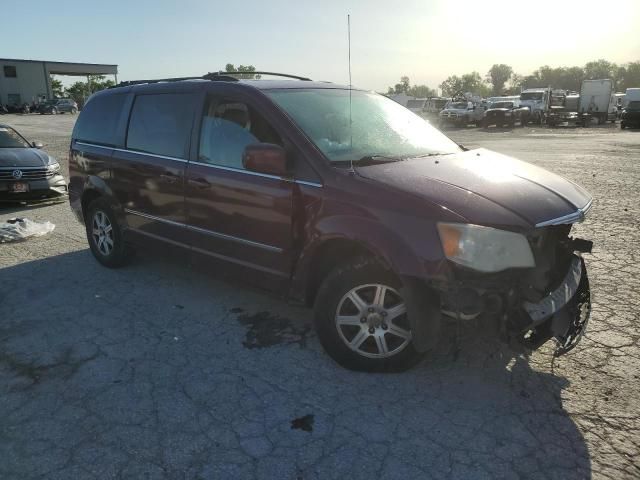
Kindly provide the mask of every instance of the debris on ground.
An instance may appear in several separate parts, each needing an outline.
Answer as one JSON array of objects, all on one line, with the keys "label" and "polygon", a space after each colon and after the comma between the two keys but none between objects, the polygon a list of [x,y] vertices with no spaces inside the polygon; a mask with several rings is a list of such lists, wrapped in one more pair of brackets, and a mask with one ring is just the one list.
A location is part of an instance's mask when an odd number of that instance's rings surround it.
[{"label": "debris on ground", "polygon": [[276,345],[282,345],[297,344],[302,348],[306,347],[307,334],[309,333],[310,327],[306,325],[299,325],[294,323],[289,319],[272,314],[268,312],[258,312],[254,314],[243,313],[237,317],[237,321],[248,328],[243,346],[250,349],[270,347]]},{"label": "debris on ground", "polygon": [[309,414],[302,417],[291,420],[291,429],[300,429],[307,432],[311,432],[313,430],[314,416],[315,415]]},{"label": "debris on ground", "polygon": [[47,221],[42,223],[33,221],[26,218],[13,218],[8,220],[4,223],[0,223],[0,243],[4,243],[24,240],[28,238],[42,236],[54,230],[55,226],[53,223]]}]

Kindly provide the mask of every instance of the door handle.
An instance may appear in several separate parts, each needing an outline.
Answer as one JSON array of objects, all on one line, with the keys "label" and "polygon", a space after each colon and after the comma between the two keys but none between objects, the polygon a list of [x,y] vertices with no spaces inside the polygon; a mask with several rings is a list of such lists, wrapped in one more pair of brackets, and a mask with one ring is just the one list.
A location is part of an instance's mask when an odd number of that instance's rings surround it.
[{"label": "door handle", "polygon": [[188,183],[196,188],[201,189],[206,189],[211,187],[211,185],[206,179],[202,178],[195,178],[197,179],[190,178],[189,180],[188,178]]},{"label": "door handle", "polygon": [[176,175],[170,172],[166,172],[160,175],[160,179],[167,183],[173,184],[177,181],[179,177]]}]

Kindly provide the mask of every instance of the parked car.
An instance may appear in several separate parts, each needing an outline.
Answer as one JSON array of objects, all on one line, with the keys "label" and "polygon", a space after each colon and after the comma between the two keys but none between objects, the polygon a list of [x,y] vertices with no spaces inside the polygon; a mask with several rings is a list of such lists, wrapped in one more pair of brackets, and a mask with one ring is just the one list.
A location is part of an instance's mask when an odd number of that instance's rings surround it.
[{"label": "parked car", "polygon": [[640,128],[640,100],[631,100],[628,104],[623,110],[621,116],[621,122],[620,126],[622,130],[628,127],[633,128]]},{"label": "parked car", "polygon": [[399,104],[374,93],[323,82],[283,80],[238,80],[216,73],[201,78],[125,84],[94,94],[81,112],[73,132],[70,147],[70,206],[86,229],[88,243],[97,261],[109,268],[127,264],[135,247],[147,251],[153,244],[182,251],[214,265],[212,271],[230,273],[315,308],[315,323],[319,339],[330,356],[345,367],[362,370],[401,370],[411,366],[440,341],[440,328],[445,319],[456,322],[493,320],[502,339],[533,350],[554,337],[559,355],[574,347],[585,330],[590,306],[587,272],[579,253],[590,251],[590,242],[570,237],[572,224],[583,219],[593,199],[582,187],[543,169],[485,149],[466,150]]},{"label": "parked car", "polygon": [[499,101],[491,103],[484,114],[483,126],[486,128],[492,125],[499,127],[506,126],[513,128],[517,122],[524,127],[528,122],[530,114],[529,108],[520,106],[517,100],[511,101]]},{"label": "parked car", "polygon": [[71,99],[52,99],[39,105],[38,112],[41,114],[50,114],[67,113],[76,114],[78,111],[78,106],[76,102]]},{"label": "parked car", "polygon": [[67,191],[67,184],[60,171],[60,166],[56,160],[41,149],[43,145],[39,142],[29,142],[13,128],[7,125],[0,124],[0,201],[19,202],[49,199],[66,195]]},{"label": "parked car", "polygon": [[485,109],[481,106],[470,101],[464,100],[450,101],[445,108],[439,113],[439,125],[441,128],[445,128],[450,125],[460,127],[464,127],[472,123],[477,126],[481,125]]}]

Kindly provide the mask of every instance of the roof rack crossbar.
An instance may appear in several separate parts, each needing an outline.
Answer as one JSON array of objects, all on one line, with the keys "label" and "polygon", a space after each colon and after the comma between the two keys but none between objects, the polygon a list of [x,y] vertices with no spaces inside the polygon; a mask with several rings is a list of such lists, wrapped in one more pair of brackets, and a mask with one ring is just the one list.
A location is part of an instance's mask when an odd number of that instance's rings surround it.
[{"label": "roof rack crossbar", "polygon": [[180,77],[153,79],[123,81],[112,87],[111,88],[130,86],[142,84],[149,84],[165,82],[175,82],[189,80],[231,81],[236,82],[240,80],[236,76],[261,75],[269,75],[295,79],[303,81],[311,81],[310,78],[294,75],[271,72],[260,71],[242,72],[221,72],[211,72],[201,76]]},{"label": "roof rack crossbar", "polygon": [[311,81],[311,79],[307,77],[300,76],[288,74],[274,72],[260,71],[249,71],[247,72],[227,72],[211,73],[204,76],[206,77],[210,75],[214,76],[219,75],[236,75],[240,76],[245,75],[264,75],[277,76],[287,78],[295,79],[303,81]]}]

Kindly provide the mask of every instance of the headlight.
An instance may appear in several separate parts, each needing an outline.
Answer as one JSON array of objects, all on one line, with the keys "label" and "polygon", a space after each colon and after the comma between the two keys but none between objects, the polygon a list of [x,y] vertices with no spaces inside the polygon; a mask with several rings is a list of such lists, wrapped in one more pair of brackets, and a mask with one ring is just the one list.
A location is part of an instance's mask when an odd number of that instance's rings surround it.
[{"label": "headlight", "polygon": [[60,166],[59,163],[52,158],[50,158],[50,162],[46,167],[49,172],[57,172],[60,170]]},{"label": "headlight", "polygon": [[535,267],[535,263],[531,249],[525,236],[517,233],[481,226],[468,224],[438,223],[437,227],[445,256],[450,260],[456,263],[481,272],[496,272],[511,268]]}]

